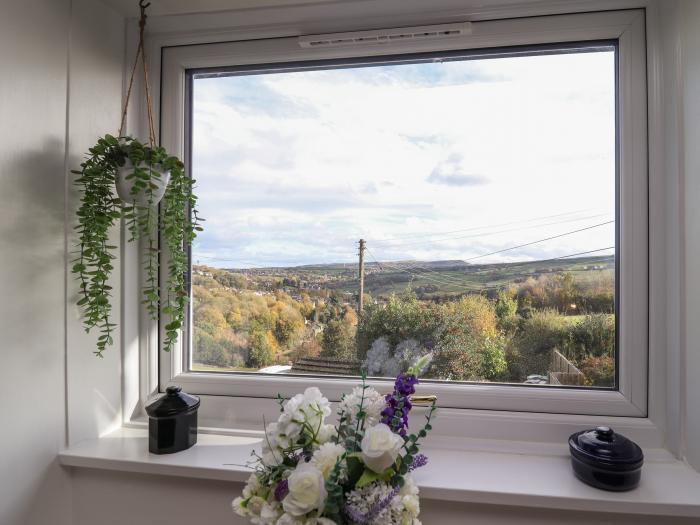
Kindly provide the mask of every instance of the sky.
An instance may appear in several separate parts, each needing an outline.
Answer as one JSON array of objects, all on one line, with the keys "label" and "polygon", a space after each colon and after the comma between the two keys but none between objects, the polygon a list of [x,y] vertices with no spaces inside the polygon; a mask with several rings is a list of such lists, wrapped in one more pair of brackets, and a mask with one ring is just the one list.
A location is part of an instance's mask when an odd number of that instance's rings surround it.
[{"label": "sky", "polygon": [[[205,78],[195,78],[193,96],[193,170],[205,232],[200,234],[193,247],[193,262],[227,268],[235,268],[357,262],[357,240],[366,239],[369,261],[430,260],[463,260],[476,263],[507,262],[554,258],[611,247],[615,245],[615,117],[614,52],[599,52],[473,60]],[[610,249],[594,255],[612,254]]]}]

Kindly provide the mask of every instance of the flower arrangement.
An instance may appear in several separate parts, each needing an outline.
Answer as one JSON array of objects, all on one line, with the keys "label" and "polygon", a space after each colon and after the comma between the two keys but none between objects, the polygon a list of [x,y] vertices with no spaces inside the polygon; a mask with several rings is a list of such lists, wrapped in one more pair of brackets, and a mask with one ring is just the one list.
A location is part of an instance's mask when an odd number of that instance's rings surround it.
[{"label": "flower arrangement", "polygon": [[261,456],[253,452],[255,468],[241,494],[231,505],[236,513],[259,525],[420,525],[418,489],[413,480],[412,471],[427,464],[427,458],[419,452],[420,441],[427,436],[436,407],[434,402],[427,413],[425,424],[417,433],[409,433],[408,418],[411,407],[410,397],[415,391],[419,373],[429,363],[427,355],[396,378],[393,392],[384,396],[365,384],[365,380],[339,403],[337,425],[328,424],[325,419],[331,414],[330,404],[317,387],[312,387],[286,401],[279,399],[281,413],[277,421],[266,426]]}]

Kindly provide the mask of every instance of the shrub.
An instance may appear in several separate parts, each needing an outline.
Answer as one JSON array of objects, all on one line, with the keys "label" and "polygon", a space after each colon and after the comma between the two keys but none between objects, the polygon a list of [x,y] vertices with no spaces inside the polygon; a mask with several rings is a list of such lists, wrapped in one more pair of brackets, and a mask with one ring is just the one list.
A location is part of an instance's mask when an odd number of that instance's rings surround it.
[{"label": "shrub", "polygon": [[434,343],[434,334],[437,323],[437,306],[429,303],[420,303],[412,293],[401,296],[392,295],[385,305],[368,305],[359,321],[357,332],[357,352],[359,360],[364,360],[373,342],[382,337],[386,337],[389,345],[393,348],[402,341],[409,339],[416,339],[421,345],[431,348]]},{"label": "shrub", "polygon": [[504,290],[500,290],[496,298],[495,305],[495,313],[499,321],[517,315],[518,304],[517,301],[510,294]]},{"label": "shrub", "polygon": [[603,356],[599,357],[587,357],[582,363],[580,369],[585,377],[585,384],[589,386],[606,387],[610,387],[614,386],[615,378],[615,362],[613,358],[609,356]]},{"label": "shrub", "polygon": [[532,374],[544,374],[548,371],[552,348],[561,348],[567,339],[569,327],[565,317],[560,315],[556,310],[550,309],[543,310],[533,310],[530,317],[524,320],[520,331],[514,341],[520,361],[519,366],[522,375],[526,376]]},{"label": "shrub", "polygon": [[615,323],[614,316],[606,314],[595,314],[588,315],[580,322],[572,326],[570,330],[570,337],[565,349],[565,353],[569,359],[571,359],[578,363],[582,363],[587,357],[613,357],[614,353],[615,339]]},{"label": "shrub", "polygon": [[295,362],[302,358],[317,357],[321,354],[322,348],[319,342],[315,337],[311,337],[311,338],[303,341],[294,348],[290,356],[291,361]]},{"label": "shrub", "polygon": [[504,350],[505,342],[499,333],[496,324],[496,315],[493,304],[485,297],[478,295],[468,295],[457,302],[446,304],[442,307],[434,359],[429,373],[442,379],[459,380],[493,380],[506,370],[505,354]]}]

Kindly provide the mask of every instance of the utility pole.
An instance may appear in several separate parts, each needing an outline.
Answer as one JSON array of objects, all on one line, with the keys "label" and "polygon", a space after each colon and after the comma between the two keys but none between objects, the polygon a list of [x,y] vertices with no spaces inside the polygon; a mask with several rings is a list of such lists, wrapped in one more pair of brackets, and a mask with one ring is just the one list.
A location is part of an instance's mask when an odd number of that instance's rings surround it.
[{"label": "utility pole", "polygon": [[364,261],[365,243],[364,239],[360,239],[359,242],[359,313],[361,314],[363,310],[364,294]]}]

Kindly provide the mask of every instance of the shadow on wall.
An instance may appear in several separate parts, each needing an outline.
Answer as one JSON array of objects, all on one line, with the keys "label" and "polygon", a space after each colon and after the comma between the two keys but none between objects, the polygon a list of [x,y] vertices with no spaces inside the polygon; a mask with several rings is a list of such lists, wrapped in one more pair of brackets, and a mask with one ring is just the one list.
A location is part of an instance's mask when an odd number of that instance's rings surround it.
[{"label": "shadow on wall", "polygon": [[[53,139],[46,142],[40,150],[20,153],[16,156],[10,155],[8,166],[1,174],[3,205],[0,212],[0,240],[13,256],[12,260],[19,260],[40,269],[53,263],[58,252],[46,250],[47,244],[51,247],[60,246],[60,256],[63,248],[65,189],[66,175],[64,169],[65,144],[63,140]],[[13,246],[17,247],[17,251],[10,250]],[[44,255],[38,258],[39,253]]]},{"label": "shadow on wall", "polygon": [[40,150],[13,155],[0,175],[0,193],[3,197],[3,204],[0,208],[0,244],[2,252],[0,267],[3,276],[0,293],[9,307],[3,308],[3,346],[10,351],[21,349],[30,355],[34,364],[45,366],[45,347],[29,354],[32,348],[50,346],[53,358],[58,360],[63,343],[64,255],[64,211],[65,197],[64,144],[62,140],[49,140]]},{"label": "shadow on wall", "polygon": [[[65,443],[64,304],[64,213],[66,176],[64,166],[65,145],[62,139],[52,138],[33,150],[3,148],[0,169],[0,191],[3,201],[0,212],[0,296],[3,302],[0,324],[3,342],[0,346],[0,383],[7,394],[11,425],[4,425],[0,434],[0,448],[3,452],[0,473],[0,524],[40,525],[51,519],[58,525],[68,524],[71,501],[70,475],[56,462],[56,454]],[[38,137],[44,134],[39,121],[36,125]],[[12,134],[12,128],[8,125],[6,132]]]}]

